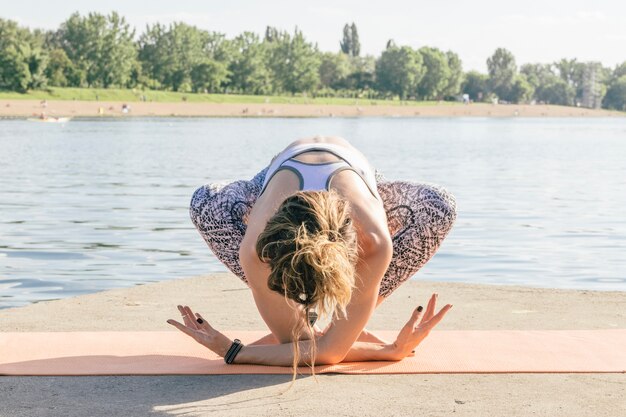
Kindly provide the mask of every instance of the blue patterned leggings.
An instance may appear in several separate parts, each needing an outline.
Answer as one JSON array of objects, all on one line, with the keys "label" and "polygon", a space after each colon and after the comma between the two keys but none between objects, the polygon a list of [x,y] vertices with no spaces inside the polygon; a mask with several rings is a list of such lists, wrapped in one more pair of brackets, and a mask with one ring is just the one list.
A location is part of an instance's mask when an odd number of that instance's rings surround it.
[{"label": "blue patterned leggings", "polygon": [[[388,226],[393,244],[393,257],[382,281],[379,295],[386,297],[413,275],[434,255],[456,220],[456,202],[454,196],[443,188],[435,185],[415,183],[408,181],[387,181],[377,172],[377,185],[388,219]],[[190,207],[190,217],[195,226],[214,254],[226,267],[247,284],[247,281],[239,262],[239,248],[246,231],[247,217],[261,190],[267,167],[249,180],[239,180],[226,185],[207,184],[197,189],[192,196]]]}]

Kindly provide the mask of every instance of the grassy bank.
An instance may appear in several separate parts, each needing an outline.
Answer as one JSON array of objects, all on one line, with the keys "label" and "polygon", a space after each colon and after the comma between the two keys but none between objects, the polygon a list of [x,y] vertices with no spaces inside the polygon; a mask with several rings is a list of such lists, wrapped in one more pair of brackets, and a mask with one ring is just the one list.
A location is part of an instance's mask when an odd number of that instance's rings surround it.
[{"label": "grassy bank", "polygon": [[[376,105],[421,106],[436,105],[437,101],[421,101],[377,100],[362,98],[349,98],[319,97],[315,98],[298,96],[271,96],[224,94],[205,94],[127,89],[68,88],[55,88],[43,90],[36,90],[25,93],[7,92],[0,92],[0,100],[68,100],[93,101],[139,102],[145,100],[149,102],[175,103],[180,102],[209,103],[236,103],[249,104],[253,103],[296,104],[355,105],[363,106]],[[459,104],[461,103],[446,102],[446,104]]]}]

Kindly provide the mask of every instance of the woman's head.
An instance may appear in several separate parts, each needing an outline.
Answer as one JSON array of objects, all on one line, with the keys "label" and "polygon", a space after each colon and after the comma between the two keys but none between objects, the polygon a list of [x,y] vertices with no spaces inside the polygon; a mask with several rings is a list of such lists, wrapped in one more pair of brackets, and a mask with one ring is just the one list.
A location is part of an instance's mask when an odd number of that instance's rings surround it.
[{"label": "woman's head", "polygon": [[332,191],[300,191],[289,197],[284,201],[269,221],[257,240],[256,251],[260,259],[270,265],[271,271],[268,281],[269,288],[306,307],[316,309],[321,316],[341,312],[345,314],[345,308],[351,297],[355,276],[355,267],[358,254],[356,234],[349,212],[349,204]]}]

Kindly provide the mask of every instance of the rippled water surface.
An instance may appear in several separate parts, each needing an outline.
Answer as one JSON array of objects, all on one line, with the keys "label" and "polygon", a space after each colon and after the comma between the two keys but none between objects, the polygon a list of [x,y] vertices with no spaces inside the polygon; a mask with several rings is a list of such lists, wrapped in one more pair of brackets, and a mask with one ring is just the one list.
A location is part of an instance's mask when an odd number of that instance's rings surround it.
[{"label": "rippled water surface", "polygon": [[334,118],[310,119],[170,118],[148,119],[74,120],[64,125],[0,119],[0,308],[108,289],[226,270],[212,255],[188,218],[188,204],[193,191],[203,183],[253,177],[284,145],[297,138],[319,134],[343,136],[359,147],[388,179],[406,179],[443,185],[456,196],[459,212],[456,225],[435,257],[416,275],[415,279],[481,283],[522,284],[531,286],[626,291],[626,119]]}]

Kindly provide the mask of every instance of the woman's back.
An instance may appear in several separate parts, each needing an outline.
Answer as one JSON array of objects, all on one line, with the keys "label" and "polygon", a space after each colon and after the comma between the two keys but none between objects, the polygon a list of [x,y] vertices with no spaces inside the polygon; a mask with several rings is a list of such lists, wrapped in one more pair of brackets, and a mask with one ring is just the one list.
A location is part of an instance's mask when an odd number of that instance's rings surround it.
[{"label": "woman's back", "polygon": [[[283,204],[287,199],[300,191],[303,181],[292,169],[279,169],[285,155],[292,157],[290,151],[294,149],[303,150],[311,148],[311,152],[301,152],[296,155],[298,161],[308,164],[321,164],[334,163],[343,158],[354,168],[337,171],[326,187],[335,194],[335,209],[323,210],[330,219],[343,203],[347,202],[347,213],[356,238],[352,244],[355,254],[354,265],[356,269],[349,278],[354,281],[361,307],[353,311],[353,319],[366,321],[373,309],[381,279],[391,256],[391,240],[383,204],[376,190],[372,191],[367,182],[369,178],[374,178],[374,172],[364,156],[343,139],[317,137],[294,142],[275,157],[266,176],[263,192],[256,201],[249,215],[247,228],[239,253],[240,261],[260,313],[274,334],[282,341],[292,340],[291,331],[300,319],[293,316],[293,300],[286,304],[285,297],[268,288],[268,278],[281,274],[284,267],[260,259],[259,237],[268,233],[269,220],[276,221],[274,216],[286,209]],[[299,232],[289,231],[287,241],[291,242]],[[364,307],[364,298],[374,303],[371,307]],[[370,269],[369,265],[375,257],[376,266]],[[269,239],[281,239],[279,233]],[[276,241],[276,250],[284,244]],[[328,230],[329,237],[338,230]],[[292,248],[297,252],[302,248],[297,245]],[[311,251],[316,253],[315,244]],[[328,237],[321,237],[324,242]],[[325,302],[317,299],[316,303]],[[336,258],[340,264],[342,259]],[[367,267],[367,273],[362,272]]]},{"label": "woman's back", "polygon": [[349,163],[350,167],[340,167],[326,182],[327,189],[333,189],[350,204],[352,220],[356,226],[358,246],[365,247],[367,240],[377,234],[388,234],[386,218],[382,203],[376,188],[374,171],[364,155],[343,138],[315,136],[315,137],[296,140],[290,144],[273,159],[266,176],[261,194],[257,200],[248,218],[248,227],[242,245],[250,249],[245,252],[254,257],[254,247],[259,235],[263,230],[269,219],[287,197],[302,189],[305,180],[297,171],[297,165],[288,165],[287,170],[281,162],[299,162],[309,166],[309,170],[318,170],[326,164],[333,164]]}]

